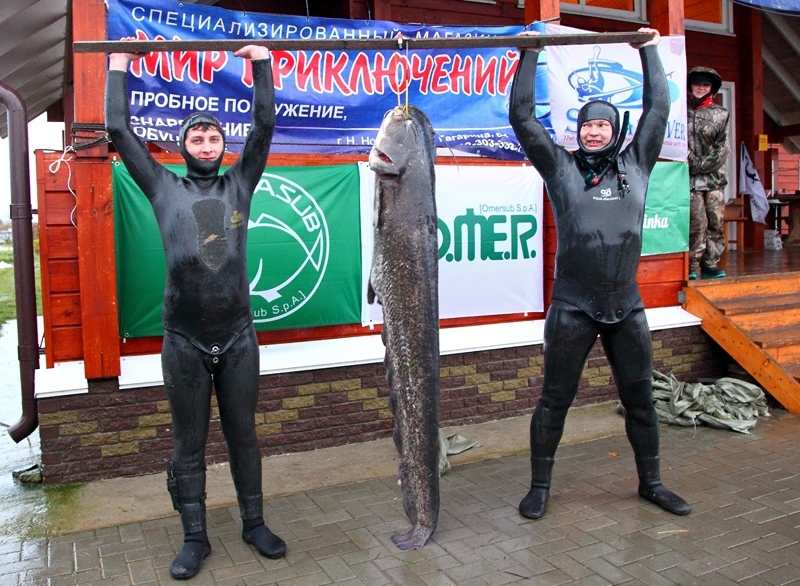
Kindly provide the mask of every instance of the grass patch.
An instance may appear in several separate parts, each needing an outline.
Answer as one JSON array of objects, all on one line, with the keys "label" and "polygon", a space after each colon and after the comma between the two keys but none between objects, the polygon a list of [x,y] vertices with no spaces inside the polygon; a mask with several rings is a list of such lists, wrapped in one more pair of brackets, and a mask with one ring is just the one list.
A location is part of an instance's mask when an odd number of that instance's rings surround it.
[{"label": "grass patch", "polygon": [[[16,298],[14,272],[14,268],[7,268],[5,269],[0,269],[0,324],[4,324],[7,320],[16,319]],[[37,311],[37,315],[42,315],[41,300],[41,277],[39,265],[39,257],[38,252],[35,252],[34,261],[36,289]],[[6,246],[0,247],[0,261],[13,265],[13,248]]]}]

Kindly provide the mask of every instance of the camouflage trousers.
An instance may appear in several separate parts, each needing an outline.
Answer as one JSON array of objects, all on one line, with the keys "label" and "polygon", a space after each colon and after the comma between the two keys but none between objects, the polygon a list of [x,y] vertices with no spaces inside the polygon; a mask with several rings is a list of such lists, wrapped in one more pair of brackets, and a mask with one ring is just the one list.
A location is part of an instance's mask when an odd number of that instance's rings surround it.
[{"label": "camouflage trousers", "polygon": [[689,254],[691,268],[696,270],[700,266],[711,267],[716,266],[725,247],[724,222],[725,196],[722,190],[701,191],[691,190],[690,215]]}]

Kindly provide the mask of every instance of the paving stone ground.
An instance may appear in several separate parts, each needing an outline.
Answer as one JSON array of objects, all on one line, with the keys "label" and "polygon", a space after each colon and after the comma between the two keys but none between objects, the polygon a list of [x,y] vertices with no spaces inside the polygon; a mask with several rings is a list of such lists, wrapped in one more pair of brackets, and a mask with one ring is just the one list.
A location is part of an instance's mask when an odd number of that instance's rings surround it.
[{"label": "paving stone ground", "polygon": [[[632,451],[623,436],[564,446],[559,449],[547,515],[539,521],[524,520],[515,508],[527,489],[530,474],[527,455],[498,458],[456,467],[443,477],[439,527],[425,549],[401,553],[389,538],[410,528],[393,477],[276,498],[264,503],[268,525],[288,542],[288,553],[281,561],[261,558],[240,539],[240,522],[236,508],[209,510],[209,529],[213,550],[199,574],[187,583],[193,586],[267,585],[289,586],[342,585],[426,585],[493,586],[506,584],[589,585],[617,584],[659,586],[720,585],[774,586],[800,583],[800,417],[778,411],[771,419],[761,420],[749,436],[714,429],[661,427],[662,477],[667,485],[689,501],[694,511],[686,517],[672,516],[638,497]],[[183,539],[177,516],[47,539],[8,544],[0,548],[0,584],[33,586],[90,585],[173,585],[168,568]]]}]

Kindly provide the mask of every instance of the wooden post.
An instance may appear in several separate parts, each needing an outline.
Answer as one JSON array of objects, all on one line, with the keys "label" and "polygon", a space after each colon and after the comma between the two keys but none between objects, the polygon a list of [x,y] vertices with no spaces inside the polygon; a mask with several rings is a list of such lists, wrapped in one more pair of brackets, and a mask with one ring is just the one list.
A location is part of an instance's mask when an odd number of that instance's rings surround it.
[{"label": "wooden post", "polygon": [[540,21],[560,18],[560,7],[559,0],[525,0],[524,5],[524,20],[526,25],[536,21]]},{"label": "wooden post", "polygon": [[[77,218],[81,316],[85,374],[88,379],[120,376],[120,358],[117,301],[113,204],[110,166],[107,161],[108,147],[104,146],[78,150],[74,177],[77,199]],[[104,102],[106,67],[106,57],[102,54],[75,54],[73,63],[74,119],[78,122],[102,123],[104,119]],[[103,0],[72,0],[72,34],[75,41],[105,39],[105,6]]]},{"label": "wooden post", "polygon": [[684,4],[683,0],[648,0],[648,15],[651,27],[656,29],[663,35],[685,35],[684,18]]},{"label": "wooden post", "polygon": [[374,0],[374,8],[373,19],[378,20],[391,20],[391,0]]},{"label": "wooden post", "polygon": [[[761,11],[734,4],[734,22],[736,22],[739,51],[738,61],[740,65],[742,88],[735,93],[739,99],[738,107],[737,128],[740,140],[743,140],[760,177],[763,182],[767,172],[765,152],[758,151],[758,135],[764,133],[763,94],[762,38]],[[747,222],[745,226],[744,247],[750,250],[762,250],[764,224]],[[739,144],[731,146],[738,155]],[[730,177],[729,181],[736,181],[737,177]]]}]

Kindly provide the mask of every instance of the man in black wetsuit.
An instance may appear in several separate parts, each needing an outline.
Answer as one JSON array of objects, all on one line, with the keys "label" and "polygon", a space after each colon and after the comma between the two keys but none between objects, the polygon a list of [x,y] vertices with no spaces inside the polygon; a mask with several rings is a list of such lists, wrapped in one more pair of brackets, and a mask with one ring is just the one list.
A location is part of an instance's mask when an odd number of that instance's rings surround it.
[{"label": "man in black wetsuit", "polygon": [[586,358],[599,335],[610,364],[625,413],[626,431],[634,452],[639,477],[639,495],[680,516],[691,512],[688,503],[664,487],[660,481],[658,421],[652,398],[652,342],[636,280],[641,249],[645,197],[650,174],[659,156],[669,112],[669,95],[665,75],[655,46],[660,41],[657,30],[639,29],[656,34],[652,40],[638,47],[644,74],[643,111],[631,144],[620,153],[627,129],[621,128],[617,108],[605,101],[588,102],[578,113],[579,149],[574,154],[555,144],[535,116],[534,83],[539,50],[523,50],[513,83],[510,107],[510,122],[529,160],[544,179],[555,217],[557,232],[555,280],[544,332],[544,378],[542,394],[532,418],[530,433],[532,475],[531,490],[519,505],[520,514],[535,519],[544,515],[548,499],[555,453],[562,435],[566,414],[576,394]]},{"label": "man in black wetsuit", "polygon": [[187,175],[181,178],[157,163],[129,126],[127,69],[130,62],[143,56],[137,53],[110,54],[105,106],[107,131],[122,161],[153,207],[165,249],[167,273],[162,316],[164,327],[162,369],[173,422],[174,450],[172,469],[168,471],[168,488],[184,528],[184,546],[170,567],[171,576],[183,580],[198,573],[201,561],[211,553],[206,528],[205,492],[206,474],[204,455],[209,426],[211,389],[215,388],[243,525],[242,537],[263,555],[274,559],[285,554],[285,543],[264,525],[260,452],[255,429],[255,411],[258,397],[259,351],[253,323],[247,276],[245,249],[251,199],[266,163],[275,123],[274,91],[269,51],[265,47],[246,46],[233,55],[252,59],[253,83],[252,125],[238,161],[223,175],[218,174],[224,151],[224,136],[219,122],[208,113],[194,113],[181,124],[179,145],[187,166]]}]

